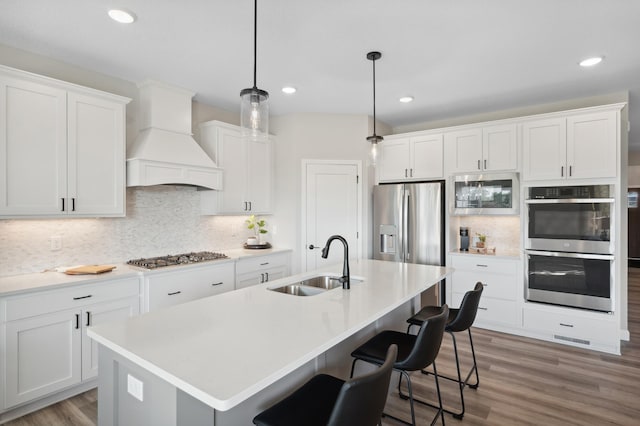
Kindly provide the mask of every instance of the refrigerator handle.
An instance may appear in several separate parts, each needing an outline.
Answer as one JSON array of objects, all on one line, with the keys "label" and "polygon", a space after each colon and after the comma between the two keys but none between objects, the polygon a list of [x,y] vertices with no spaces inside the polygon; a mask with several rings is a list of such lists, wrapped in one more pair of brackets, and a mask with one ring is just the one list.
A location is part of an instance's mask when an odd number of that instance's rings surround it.
[{"label": "refrigerator handle", "polygon": [[409,251],[410,243],[409,239],[410,239],[409,217],[410,197],[410,192],[406,191],[405,193],[403,211],[403,219],[404,225],[403,234],[404,238],[403,257],[403,261],[407,261],[410,260],[410,255]]}]

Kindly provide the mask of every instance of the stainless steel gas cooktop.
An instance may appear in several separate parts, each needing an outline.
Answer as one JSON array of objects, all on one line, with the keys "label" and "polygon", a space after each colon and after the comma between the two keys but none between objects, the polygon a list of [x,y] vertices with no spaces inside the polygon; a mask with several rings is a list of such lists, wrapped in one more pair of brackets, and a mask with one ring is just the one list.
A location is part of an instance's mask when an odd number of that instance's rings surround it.
[{"label": "stainless steel gas cooktop", "polygon": [[204,262],[228,258],[228,256],[222,253],[204,251],[199,252],[194,252],[172,255],[149,258],[134,259],[127,261],[127,264],[148,269],[154,269],[169,266]]}]

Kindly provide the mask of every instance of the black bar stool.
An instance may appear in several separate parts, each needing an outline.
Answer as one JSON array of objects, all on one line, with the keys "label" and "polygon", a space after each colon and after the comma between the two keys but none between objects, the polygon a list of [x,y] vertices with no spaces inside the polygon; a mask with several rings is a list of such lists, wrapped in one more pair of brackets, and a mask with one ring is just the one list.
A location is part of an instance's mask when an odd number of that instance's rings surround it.
[{"label": "black bar stool", "polygon": [[[462,419],[465,412],[465,406],[463,392],[465,385],[476,390],[479,385],[479,377],[471,331],[471,327],[476,317],[480,299],[484,287],[481,282],[477,282],[473,290],[469,291],[465,293],[459,309],[449,309],[449,316],[445,330],[451,335],[453,343],[457,372],[457,379],[441,375],[439,376],[445,379],[457,382],[459,384],[461,405],[462,408],[460,412],[455,412],[445,409],[443,410],[453,415],[457,419]],[[468,331],[473,360],[473,365],[469,372],[464,380],[462,379],[456,340],[454,333],[466,331]],[[408,334],[412,326],[421,326],[424,321],[429,321],[433,316],[438,314],[440,308],[435,306],[426,306],[413,316],[407,320],[409,324],[407,331]],[[475,371],[475,384],[470,384],[469,380]],[[428,374],[430,373],[423,370],[423,373]],[[434,374],[438,375],[434,368]]]},{"label": "black bar stool", "polygon": [[253,419],[253,423],[260,426],[351,426],[355,425],[372,426],[380,424],[382,414],[386,401],[391,376],[392,368],[397,356],[397,346],[393,345],[388,348],[384,362],[376,371],[345,381],[326,374],[316,375],[295,392],[273,406],[259,414]]},{"label": "black bar stool", "polygon": [[[360,360],[370,363],[380,365],[385,361],[384,356],[390,345],[398,345],[398,358],[392,367],[401,374],[398,386],[399,392],[403,376],[407,381],[411,414],[411,423],[385,413],[382,415],[392,418],[405,424],[415,425],[414,401],[430,405],[414,398],[411,383],[410,372],[422,370],[433,364],[434,371],[437,372],[435,361],[443,338],[444,330],[449,313],[447,305],[442,305],[439,312],[422,325],[417,335],[413,335],[396,331],[386,330],[376,335],[358,348],[351,354],[354,358],[351,371],[352,376],[356,362]],[[440,416],[444,426],[444,418],[437,373],[435,380],[439,404],[438,411],[432,420],[431,425],[435,424]]]}]

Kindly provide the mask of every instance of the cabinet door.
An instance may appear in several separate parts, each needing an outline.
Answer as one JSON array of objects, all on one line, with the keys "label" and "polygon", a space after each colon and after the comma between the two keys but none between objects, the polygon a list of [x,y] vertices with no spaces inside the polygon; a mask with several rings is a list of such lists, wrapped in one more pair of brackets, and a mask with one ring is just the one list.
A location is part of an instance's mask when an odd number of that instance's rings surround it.
[{"label": "cabinet door", "polygon": [[410,157],[412,161],[410,177],[422,179],[430,179],[441,178],[444,176],[443,167],[443,138],[442,134],[437,134],[410,138]]},{"label": "cabinet door", "polygon": [[82,380],[86,380],[97,376],[98,372],[98,344],[89,337],[86,333],[87,327],[94,326],[108,322],[125,319],[140,314],[140,302],[138,296],[130,298],[96,305],[88,307],[82,312],[82,352],[81,356],[82,362]]},{"label": "cabinet door", "polygon": [[517,152],[516,125],[505,125],[503,126],[494,126],[483,128],[483,170],[492,171],[513,170],[517,170]]},{"label": "cabinet door", "polygon": [[86,95],[69,92],[68,97],[68,213],[75,215],[124,216],[125,182],[125,106],[119,103]]},{"label": "cabinet door", "polygon": [[272,205],[271,201],[272,197],[272,174],[273,170],[272,163],[272,140],[260,141],[253,141],[251,140],[247,142],[247,171],[248,175],[247,180],[246,199],[249,203],[249,212],[253,214],[264,214],[271,213]]},{"label": "cabinet door", "polygon": [[380,157],[378,167],[378,174],[379,181],[388,181],[403,180],[409,177],[410,161],[410,144],[409,139],[394,139],[392,140],[384,140],[379,144],[378,148],[380,152]]},{"label": "cabinet door", "polygon": [[67,137],[66,92],[62,90],[27,81],[0,76],[0,130],[0,188],[0,215],[40,215],[61,214],[62,200],[66,198],[67,180],[67,160],[66,141]]},{"label": "cabinet door", "polygon": [[482,170],[482,130],[480,129],[472,129],[448,133],[445,136],[445,142],[452,150],[453,158],[452,173],[474,172],[478,172]]},{"label": "cabinet door", "polygon": [[81,344],[80,311],[66,311],[42,315],[6,323],[6,396],[7,407],[23,403],[80,382],[81,378],[81,369],[80,356]]},{"label": "cabinet door", "polygon": [[615,177],[617,173],[616,161],[618,157],[617,148],[617,114],[615,110],[572,117],[567,118],[567,165],[569,178],[598,178]]},{"label": "cabinet door", "polygon": [[561,179],[567,175],[566,164],[566,119],[560,118],[523,123],[523,180],[538,180]]},{"label": "cabinet door", "polygon": [[246,213],[248,208],[246,203],[247,167],[246,163],[247,159],[247,145],[239,130],[224,128],[218,128],[218,156],[219,162],[218,166],[224,169],[223,191],[218,191],[219,201],[219,209],[218,213]]}]

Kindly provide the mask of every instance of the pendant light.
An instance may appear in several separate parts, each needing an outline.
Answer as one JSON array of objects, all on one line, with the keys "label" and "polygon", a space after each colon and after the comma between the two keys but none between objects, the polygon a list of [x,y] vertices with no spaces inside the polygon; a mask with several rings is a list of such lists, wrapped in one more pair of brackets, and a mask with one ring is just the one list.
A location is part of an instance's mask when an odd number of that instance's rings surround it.
[{"label": "pendant light", "polygon": [[377,160],[377,144],[383,140],[383,137],[376,134],[376,106],[375,99],[376,101],[375,80],[375,61],[381,58],[381,53],[376,51],[372,51],[367,54],[367,59],[372,61],[373,65],[373,135],[367,137],[367,141],[371,142],[371,164],[375,167]]},{"label": "pendant light", "polygon": [[254,52],[253,87],[244,89],[240,91],[241,103],[241,127],[243,136],[256,140],[261,139],[266,139],[268,135],[269,108],[268,101],[269,93],[256,87],[257,37],[257,0],[254,0]]}]

